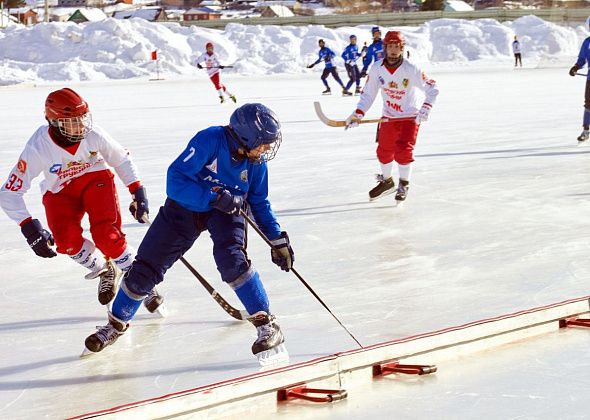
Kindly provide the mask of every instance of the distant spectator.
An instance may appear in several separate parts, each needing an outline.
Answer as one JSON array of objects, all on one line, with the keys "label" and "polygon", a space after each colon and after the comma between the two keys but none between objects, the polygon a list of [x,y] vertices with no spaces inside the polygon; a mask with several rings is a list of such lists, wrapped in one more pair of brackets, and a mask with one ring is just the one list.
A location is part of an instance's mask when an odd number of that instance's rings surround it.
[{"label": "distant spectator", "polygon": [[517,36],[514,36],[514,40],[512,44],[512,47],[515,59],[515,65],[514,65],[516,68],[519,63],[522,68],[521,51],[520,42],[518,41]]}]

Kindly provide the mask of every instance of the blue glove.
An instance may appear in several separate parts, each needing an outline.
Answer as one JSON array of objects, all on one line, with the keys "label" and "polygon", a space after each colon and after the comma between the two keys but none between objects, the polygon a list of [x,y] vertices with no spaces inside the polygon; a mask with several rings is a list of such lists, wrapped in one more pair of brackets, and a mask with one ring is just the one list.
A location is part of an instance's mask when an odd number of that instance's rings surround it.
[{"label": "blue glove", "polygon": [[29,245],[38,256],[45,258],[51,258],[56,256],[58,254],[50,247],[54,244],[54,240],[50,232],[44,229],[38,219],[32,219],[20,227],[21,231],[27,240]]},{"label": "blue glove", "polygon": [[289,271],[292,267],[294,260],[294,252],[290,244],[289,238],[287,232],[282,231],[280,236],[275,239],[270,241],[273,246],[271,250],[271,254],[272,262],[279,266],[283,271]]},{"label": "blue glove", "polygon": [[210,205],[214,208],[225,213],[230,214],[238,214],[243,204],[243,196],[236,195],[232,195],[229,191],[225,190],[221,190],[216,194],[218,194],[217,199]]},{"label": "blue glove", "polygon": [[146,219],[149,213],[148,201],[145,188],[141,185],[132,195],[133,201],[130,203],[129,210],[134,218],[140,223],[145,223],[144,217],[145,215]]}]

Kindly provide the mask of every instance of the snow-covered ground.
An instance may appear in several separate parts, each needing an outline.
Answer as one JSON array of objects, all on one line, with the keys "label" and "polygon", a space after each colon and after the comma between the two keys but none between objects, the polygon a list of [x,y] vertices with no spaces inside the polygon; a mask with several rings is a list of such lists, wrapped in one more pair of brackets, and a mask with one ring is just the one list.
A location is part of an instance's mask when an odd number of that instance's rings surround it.
[{"label": "snow-covered ground", "polygon": [[[402,208],[393,208],[391,196],[369,204],[366,192],[375,185],[375,127],[368,124],[348,131],[327,127],[318,121],[311,102],[320,100],[328,117],[345,118],[355,107],[357,99],[318,95],[323,88],[317,74],[260,76],[228,75],[223,78],[241,103],[261,101],[276,111],[284,124],[284,140],[277,158],[270,163],[270,197],[283,228],[289,232],[296,254],[296,268],[364,346],[588,294],[589,187],[588,146],[575,144],[581,127],[584,78],[567,76],[567,69],[512,69],[510,62],[504,70],[464,69],[431,72],[442,92],[428,122],[422,127],[416,151],[416,163],[408,201]],[[163,321],[141,311],[132,328],[102,355],[82,360],[78,358],[85,337],[105,321],[106,311],[96,302],[96,283],[82,279],[85,271],[63,255],[47,261],[33,255],[16,224],[0,213],[0,293],[3,313],[0,330],[0,417],[14,419],[61,418],[240,376],[258,370],[249,348],[255,334],[252,326],[231,321],[181,264],[172,268],[161,287],[171,315]],[[220,104],[208,79],[198,78],[149,82],[145,79],[68,84],[89,100],[94,120],[132,151],[148,191],[153,215],[164,200],[165,170],[197,130],[227,122],[235,104]],[[248,252],[268,288],[271,304],[284,330],[293,363],[356,347],[353,341],[293,275],[279,271],[271,262],[267,246],[251,231]],[[48,92],[67,84],[61,82],[0,88],[2,147],[0,151],[0,177],[9,172],[29,135],[43,122],[43,102]],[[211,242],[205,234],[185,256],[236,306],[234,293],[219,280],[211,254]],[[119,184],[124,226],[131,244],[138,246],[147,228],[134,223],[126,208],[130,194]],[[472,364],[470,389],[457,385],[455,392],[480,392],[484,399],[490,384],[483,369],[475,381]],[[34,186],[26,198],[32,214],[45,222],[39,191]],[[536,398],[538,418],[554,418],[555,400]],[[463,419],[482,416],[476,405],[462,405]],[[404,411],[408,418],[433,418],[416,403],[414,412]],[[451,411],[458,400],[443,392],[441,406]],[[565,379],[558,376],[545,381],[547,395]],[[368,116],[379,116],[380,106],[378,99]],[[529,401],[530,395],[523,391],[515,397]],[[587,378],[586,363],[578,373]],[[562,417],[569,415],[564,401]],[[542,356],[542,343],[536,350]]]},{"label": "snow-covered ground", "polygon": [[[205,73],[196,69],[193,64],[194,58],[203,51],[206,42],[213,42],[224,64],[233,64],[234,68],[224,72],[245,75],[301,74],[321,71],[321,65],[310,71],[305,67],[317,58],[317,42],[321,37],[338,56],[336,64],[343,66],[339,57],[352,34],[357,34],[359,45],[371,41],[370,25],[332,29],[321,26],[270,26],[230,24],[223,30],[208,29],[195,26],[183,27],[176,23],[152,23],[135,18],[127,20],[108,19],[104,21],[84,24],[66,23],[42,23],[32,27],[12,26],[0,32],[0,49],[2,56],[0,63],[0,86],[26,82],[39,83],[50,81],[96,81],[144,77],[154,72],[155,63],[151,61],[151,51],[158,50],[160,70],[169,78],[206,77]],[[523,59],[531,65],[542,67],[570,64],[577,52],[582,39],[589,35],[584,26],[566,27],[547,22],[533,16],[526,16],[511,22],[501,23],[492,19],[468,20],[446,19],[433,20],[417,27],[382,28],[383,34],[390,29],[400,29],[405,33],[412,60],[436,68],[507,66],[512,60],[511,42],[517,34],[522,47]]]}]

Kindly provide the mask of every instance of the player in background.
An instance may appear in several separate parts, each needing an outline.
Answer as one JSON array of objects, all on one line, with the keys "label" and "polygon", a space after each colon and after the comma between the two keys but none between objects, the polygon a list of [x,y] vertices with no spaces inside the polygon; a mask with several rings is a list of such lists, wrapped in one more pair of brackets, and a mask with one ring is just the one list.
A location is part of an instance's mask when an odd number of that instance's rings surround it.
[{"label": "player in background", "polygon": [[[580,142],[586,141],[590,136],[590,70],[586,78],[584,110],[583,119],[583,130],[577,139]],[[587,37],[583,42],[576,62],[569,71],[569,76],[575,76],[577,72],[587,64],[590,64],[590,37]],[[586,22],[586,29],[590,29],[590,16]]]},{"label": "player in background", "polygon": [[346,88],[338,75],[336,67],[332,61],[335,56],[335,54],[332,50],[325,46],[325,43],[323,39],[319,39],[318,44],[320,49],[318,55],[318,59],[313,63],[307,66],[307,68],[313,68],[314,66],[324,60],[325,67],[321,75],[321,79],[326,88],[322,93],[325,94],[331,94],[331,90],[327,81],[327,77],[331,74],[333,77],[342,88],[342,92],[343,96],[350,96],[352,95]]},{"label": "player in background", "polygon": [[246,223],[239,210],[251,211],[259,227],[274,245],[271,255],[272,261],[287,272],[293,266],[294,256],[287,233],[281,230],[268,200],[268,181],[267,162],[275,156],[282,140],[280,123],[275,113],[262,104],[245,104],[234,111],[227,126],[213,126],[199,132],[191,139],[185,149],[167,170],[167,198],[139,247],[136,259],[131,269],[125,276],[108,317],[108,323],[86,339],[86,349],[96,353],[116,341],[127,329],[142,300],[154,286],[162,282],[166,271],[191,247],[202,232],[208,230],[213,243],[213,255],[222,280],[231,286],[250,315],[249,321],[257,327],[258,337],[252,347],[252,352],[260,359],[288,356],[283,344],[284,337],[270,310],[268,297],[259,276],[246,253]]},{"label": "player in background", "polygon": [[[229,92],[224,84],[220,81],[220,70],[225,68],[225,66],[221,65],[218,59],[218,55],[214,51],[214,46],[210,41],[206,45],[206,52],[200,55],[196,60],[196,66],[200,69],[206,68],[208,74],[210,79],[218,93],[221,103],[225,102],[224,94],[227,95],[235,104],[237,101],[235,95]],[[201,64],[204,63],[204,66]]]},{"label": "player in background", "polygon": [[[372,43],[365,51],[361,51],[362,54],[364,54],[363,63],[363,67],[361,71],[360,77],[362,78],[367,76],[368,69],[372,62],[376,63],[384,58],[384,46],[383,42],[381,38],[381,32],[379,27],[373,27],[371,31],[373,39]],[[365,47],[362,48],[365,50]]]},{"label": "player in background", "polygon": [[377,138],[378,142],[377,155],[381,168],[381,174],[377,176],[378,185],[369,192],[369,198],[373,200],[393,192],[395,185],[392,175],[394,161],[398,164],[399,182],[395,198],[398,202],[405,200],[408,192],[414,148],[421,123],[427,120],[432,106],[439,92],[434,80],[428,79],[418,67],[403,58],[405,40],[403,34],[397,31],[388,31],[385,38],[386,58],[372,65],[355,111],[346,120],[346,128],[356,127],[374,101],[380,90],[383,101],[382,121],[378,127]]},{"label": "player in background", "polygon": [[359,52],[357,44],[357,37],[354,35],[350,35],[350,43],[345,49],[341,56],[345,62],[345,66],[349,79],[349,80],[345,88],[346,91],[350,91],[349,90],[353,84],[356,84],[355,94],[360,94],[361,89],[360,86],[360,72],[356,63],[356,62],[361,55]]},{"label": "player in background", "polygon": [[[133,197],[130,210],[134,218],[141,223],[143,215],[149,212],[145,188],[141,185],[136,168],[128,152],[105,131],[92,123],[92,117],[87,102],[72,89],[64,88],[48,94],[45,104],[45,117],[48,123],[39,127],[28,141],[7,181],[0,190],[0,205],[9,217],[17,223],[31,248],[40,257],[51,258],[57,255],[52,246],[56,245],[57,253],[65,254],[90,271],[86,278],[99,278],[98,299],[102,305],[108,304],[115,295],[121,272],[129,270],[134,258],[134,249],[129,246],[121,229],[121,218],[118,197],[113,174],[106,165],[112,166]],[[41,185],[42,199],[50,232],[44,229],[39,220],[32,217],[25,204],[24,195],[29,189],[32,182],[42,171],[45,177]],[[151,313],[162,303],[162,299],[154,289],[144,303]],[[88,217],[92,241],[84,237],[81,222],[86,213]]]},{"label": "player in background", "polygon": [[512,48],[515,59],[515,63],[514,67],[518,67],[517,66],[519,63],[521,68],[522,66],[521,51],[520,41],[519,43],[517,36],[514,36],[514,40],[512,44]]}]

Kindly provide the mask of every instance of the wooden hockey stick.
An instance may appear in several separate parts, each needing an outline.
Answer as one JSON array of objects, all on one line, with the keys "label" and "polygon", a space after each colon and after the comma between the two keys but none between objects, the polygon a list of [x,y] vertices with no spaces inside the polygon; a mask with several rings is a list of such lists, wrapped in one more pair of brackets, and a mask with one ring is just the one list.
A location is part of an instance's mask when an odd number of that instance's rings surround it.
[{"label": "wooden hockey stick", "polygon": [[[237,320],[247,320],[250,316],[248,312],[244,310],[239,310],[235,308],[224,299],[211,285],[184,257],[180,257],[180,260],[190,272],[194,275],[213,298],[221,307],[224,311]],[[152,225],[146,215],[143,219],[148,225]]]},{"label": "wooden hockey stick", "polygon": [[[316,101],[314,103],[314,107],[317,115],[320,120],[325,124],[332,127],[346,127],[346,120],[337,120],[329,119],[322,111],[320,103]],[[361,119],[358,124],[377,123],[393,121],[399,121],[415,119],[415,116],[410,116],[406,117],[390,118],[366,119]]]}]

